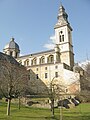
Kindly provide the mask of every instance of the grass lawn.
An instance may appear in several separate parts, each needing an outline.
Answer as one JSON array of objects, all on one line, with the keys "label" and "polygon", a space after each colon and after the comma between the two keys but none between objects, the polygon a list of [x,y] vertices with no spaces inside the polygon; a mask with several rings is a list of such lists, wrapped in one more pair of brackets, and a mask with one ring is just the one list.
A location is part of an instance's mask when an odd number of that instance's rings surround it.
[{"label": "grass lawn", "polygon": [[[60,120],[59,117],[60,111],[59,109],[55,109],[55,116],[53,119],[51,116],[51,111],[49,109],[35,108],[28,107],[22,106],[20,110],[18,109],[18,105],[15,104],[11,105],[11,115],[9,116],[6,115],[6,103],[4,103],[0,102],[0,120]],[[83,103],[85,104],[80,104],[79,106],[69,109],[63,109],[63,120],[90,120],[90,103]]]}]

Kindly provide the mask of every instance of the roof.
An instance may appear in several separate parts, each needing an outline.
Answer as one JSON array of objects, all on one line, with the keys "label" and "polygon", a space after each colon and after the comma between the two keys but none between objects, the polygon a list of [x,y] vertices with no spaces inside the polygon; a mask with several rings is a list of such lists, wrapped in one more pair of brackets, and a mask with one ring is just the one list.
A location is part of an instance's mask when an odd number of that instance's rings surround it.
[{"label": "roof", "polygon": [[14,40],[14,38],[11,38],[10,42],[3,48],[5,49],[9,49],[7,48],[11,49],[15,49],[19,50],[19,46]]},{"label": "roof", "polygon": [[49,50],[45,51],[34,53],[30,54],[21,56],[16,59],[20,58],[32,56],[36,56],[42,54],[44,55],[45,54],[54,52],[54,49]]},{"label": "roof", "polygon": [[4,61],[4,60],[8,62],[8,61],[12,64],[19,65],[19,64],[13,57],[0,52],[0,61]]}]

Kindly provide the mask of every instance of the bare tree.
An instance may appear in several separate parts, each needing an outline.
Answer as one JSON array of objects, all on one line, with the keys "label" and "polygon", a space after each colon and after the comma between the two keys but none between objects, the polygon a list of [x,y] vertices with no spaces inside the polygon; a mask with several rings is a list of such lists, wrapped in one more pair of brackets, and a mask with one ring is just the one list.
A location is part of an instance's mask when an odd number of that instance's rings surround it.
[{"label": "bare tree", "polygon": [[5,60],[0,60],[0,90],[3,96],[8,100],[7,109],[7,115],[10,115],[10,106],[12,98],[17,97],[15,96],[23,95],[25,92],[27,87],[28,81],[28,74],[25,67],[22,66],[16,62],[15,63],[11,63],[11,61],[8,61],[10,60],[6,58]]},{"label": "bare tree", "polygon": [[[62,82],[62,78],[61,77],[57,78],[55,77],[51,80],[49,92],[49,97],[51,101],[51,105],[52,117],[54,117],[54,105],[55,99],[61,99],[63,96],[63,93],[65,95],[66,94],[65,91],[65,87],[62,83],[61,80]],[[63,98],[63,99],[64,99],[65,98]]]},{"label": "bare tree", "polygon": [[[55,77],[51,80],[49,93],[49,97],[51,101],[51,108],[53,118],[54,116],[54,101],[57,100],[60,102],[60,106],[59,104],[60,108],[60,120],[64,119],[62,118],[63,116],[63,112],[62,114],[63,109],[62,111],[64,103],[63,102],[66,98],[67,100],[68,102],[65,104],[70,104],[69,100],[67,98],[69,98],[72,94],[76,94],[77,92],[77,90],[73,91],[75,92],[71,94],[71,90],[70,92],[68,88],[67,90],[68,86],[69,85],[67,85],[63,82],[63,78],[64,77],[60,76],[57,78]],[[80,86],[77,84],[79,84],[78,80],[79,82],[79,78],[77,78],[77,81],[76,79],[72,81],[76,81],[73,83],[74,84],[74,88],[73,88],[74,90],[75,86]],[[71,87],[72,86],[70,82],[70,86],[68,87]],[[70,107],[68,105],[65,107]],[[74,79],[73,77],[72,79]]]},{"label": "bare tree", "polygon": [[80,95],[82,100],[89,102],[90,102],[90,64],[89,62],[86,66],[84,73],[83,77],[82,75],[80,80],[81,90]]},{"label": "bare tree", "polygon": [[90,102],[90,64],[88,61],[88,64],[84,65],[83,69],[82,67],[81,67],[77,64],[74,68],[75,72],[79,73],[80,77],[79,81],[80,83],[80,92],[78,92],[77,97],[79,97],[80,100],[85,102],[88,101]]}]

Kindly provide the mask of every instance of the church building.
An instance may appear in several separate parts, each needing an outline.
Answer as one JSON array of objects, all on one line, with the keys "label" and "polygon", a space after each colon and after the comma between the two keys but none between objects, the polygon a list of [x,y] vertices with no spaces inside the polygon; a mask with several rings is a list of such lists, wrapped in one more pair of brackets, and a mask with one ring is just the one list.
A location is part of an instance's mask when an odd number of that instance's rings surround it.
[{"label": "church building", "polygon": [[20,56],[20,50],[19,46],[14,40],[14,38],[11,38],[10,42],[4,47],[3,52],[6,54],[13,56],[18,62],[27,67],[27,70],[29,70],[30,74],[29,78],[31,83],[31,88],[37,93],[44,92],[46,88],[46,87],[50,87],[50,83],[53,81],[58,81],[58,84],[62,84],[64,87],[64,91],[67,93],[72,93],[80,91],[80,86],[78,81],[80,78],[79,73],[75,73],[73,70],[74,64],[74,56],[72,38],[72,28],[68,20],[68,14],[67,14],[63,5],[60,5],[60,6],[57,18],[57,22],[54,27],[55,33],[55,43],[54,49],[39,52],[35,53],[27,54],[29,55]]}]

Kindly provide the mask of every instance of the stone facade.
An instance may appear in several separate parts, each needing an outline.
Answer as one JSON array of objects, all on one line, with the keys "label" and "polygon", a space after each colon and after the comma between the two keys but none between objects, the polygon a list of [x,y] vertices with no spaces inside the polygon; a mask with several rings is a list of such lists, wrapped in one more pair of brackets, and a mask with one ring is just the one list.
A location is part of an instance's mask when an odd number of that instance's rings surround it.
[{"label": "stone facade", "polygon": [[[50,83],[55,80],[58,80],[58,84],[62,84],[64,87],[64,91],[68,93],[70,93],[74,90],[71,90],[75,87],[72,87],[72,89],[70,89],[70,84],[72,84],[72,82],[76,83],[80,78],[79,74],[77,72],[77,78],[73,77],[76,75],[72,70],[74,65],[74,57],[72,39],[72,29],[69,22],[68,21],[68,16],[66,12],[65,11],[64,7],[61,5],[59,9],[58,17],[57,18],[58,20],[54,28],[55,32],[55,45],[54,49],[46,51],[36,53],[23,56],[19,56],[20,51],[18,46],[18,50],[17,48],[17,44],[13,41],[16,46],[13,47],[13,49],[10,49],[10,46],[4,48],[4,53],[11,55],[16,58],[17,61],[28,68],[26,69],[29,70],[30,74],[30,84],[32,89],[37,93],[43,92],[47,90],[47,87],[50,87]],[[78,84],[77,87],[78,92],[80,87]],[[13,54],[9,54],[12,52]],[[13,55],[14,53],[16,55]],[[68,80],[67,78],[68,75]]]}]

